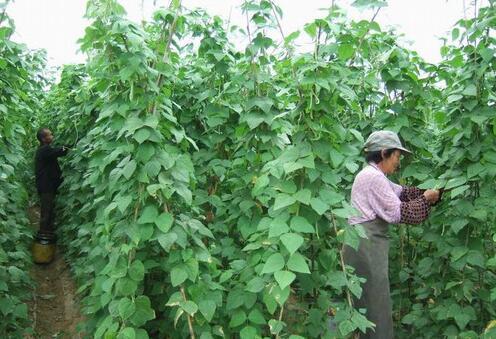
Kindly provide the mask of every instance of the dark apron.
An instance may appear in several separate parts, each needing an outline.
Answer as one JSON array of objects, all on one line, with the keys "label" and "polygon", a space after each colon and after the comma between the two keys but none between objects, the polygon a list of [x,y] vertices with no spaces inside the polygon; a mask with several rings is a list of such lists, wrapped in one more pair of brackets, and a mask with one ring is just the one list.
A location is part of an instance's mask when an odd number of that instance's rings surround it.
[{"label": "dark apron", "polygon": [[354,298],[354,306],[356,309],[365,308],[367,318],[376,325],[375,330],[370,329],[364,334],[360,332],[360,338],[375,339],[388,339],[393,338],[392,308],[390,296],[390,289],[388,273],[388,263],[389,239],[387,234],[388,228],[388,224],[379,218],[362,224],[369,239],[361,239],[359,246],[358,251],[346,245],[343,248],[343,255],[345,263],[355,268],[355,274],[366,279],[360,299]]}]

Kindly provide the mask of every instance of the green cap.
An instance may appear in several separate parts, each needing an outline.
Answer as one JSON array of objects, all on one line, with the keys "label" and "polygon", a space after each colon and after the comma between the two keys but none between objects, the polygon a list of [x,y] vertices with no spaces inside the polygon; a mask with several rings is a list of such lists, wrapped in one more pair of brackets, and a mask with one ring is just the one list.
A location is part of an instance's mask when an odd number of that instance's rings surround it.
[{"label": "green cap", "polygon": [[386,149],[398,149],[405,152],[411,153],[412,152],[403,147],[400,140],[398,136],[395,132],[384,130],[376,131],[371,134],[367,139],[364,145],[364,151],[369,152],[380,151]]}]

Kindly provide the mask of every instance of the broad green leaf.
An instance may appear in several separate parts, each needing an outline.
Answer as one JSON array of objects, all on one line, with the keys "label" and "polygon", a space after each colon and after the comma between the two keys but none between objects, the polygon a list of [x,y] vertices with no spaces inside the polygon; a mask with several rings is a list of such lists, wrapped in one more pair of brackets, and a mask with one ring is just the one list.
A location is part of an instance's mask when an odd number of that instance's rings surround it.
[{"label": "broad green leaf", "polygon": [[266,322],[265,318],[260,310],[256,308],[252,309],[248,316],[249,321],[255,324],[260,325],[265,325],[266,323]]},{"label": "broad green leaf", "polygon": [[273,272],[281,270],[284,266],[285,262],[283,256],[279,253],[274,253],[269,257],[265,263],[261,272],[262,274],[267,273],[273,273]]},{"label": "broad green leaf", "polygon": [[281,321],[273,319],[270,319],[268,325],[269,323],[269,327],[271,334],[276,335],[278,335],[282,330],[284,326],[284,323]]},{"label": "broad green leaf", "polygon": [[466,183],[467,181],[467,179],[463,177],[457,177],[459,178],[454,178],[449,180],[446,184],[445,189],[449,189],[460,186]]},{"label": "broad green leaf", "polygon": [[155,313],[151,306],[150,299],[146,296],[138,296],[135,300],[136,310],[134,314],[130,317],[131,322],[134,326],[139,327],[143,326],[146,322],[155,318]]},{"label": "broad green leaf", "polygon": [[289,259],[287,265],[288,269],[295,272],[304,273],[308,273],[309,275],[310,271],[308,265],[305,259],[302,255],[298,253],[294,253]]},{"label": "broad green leaf", "polygon": [[330,151],[330,157],[333,168],[338,168],[345,158],[341,153],[334,149]]},{"label": "broad green leaf", "polygon": [[273,220],[270,224],[269,231],[269,235],[268,233],[269,238],[273,237],[277,237],[289,231],[289,228],[284,220],[278,217]]},{"label": "broad green leaf", "polygon": [[181,301],[180,304],[181,309],[182,309],[190,315],[193,316],[198,310],[198,306],[193,301],[189,300],[185,301]]},{"label": "broad green leaf", "polygon": [[458,219],[451,222],[451,229],[456,233],[457,233],[466,226],[469,222],[467,219]]},{"label": "broad green leaf", "polygon": [[245,290],[253,293],[257,293],[263,290],[266,284],[264,280],[262,278],[258,277],[254,277],[248,282],[246,287]]},{"label": "broad green leaf", "polygon": [[165,234],[161,234],[157,236],[157,240],[162,248],[166,251],[170,251],[172,245],[177,241],[178,237],[176,233],[168,232],[170,233]]},{"label": "broad green leaf", "polygon": [[131,279],[138,282],[142,281],[144,277],[145,269],[143,263],[138,259],[134,261],[133,262],[130,267],[128,272]]},{"label": "broad green leaf", "polygon": [[470,84],[466,86],[462,93],[463,95],[468,96],[476,96],[477,94],[477,90],[474,84]]},{"label": "broad green leaf", "polygon": [[154,223],[158,217],[158,212],[157,208],[153,205],[147,205],[143,210],[139,219],[138,218],[138,223],[141,224],[150,223]]},{"label": "broad green leaf", "polygon": [[262,193],[264,188],[269,184],[270,180],[268,176],[266,175],[262,175],[256,179],[254,187],[252,191],[252,192],[254,195],[258,195]]},{"label": "broad green leaf", "polygon": [[302,203],[307,205],[310,203],[311,195],[311,191],[308,189],[302,189],[293,195],[294,198],[298,201]]},{"label": "broad green leaf", "polygon": [[239,309],[235,311],[231,318],[229,325],[229,327],[233,328],[241,325],[245,322],[247,318],[246,313],[242,310]]},{"label": "broad green leaf", "polygon": [[133,160],[131,160],[123,167],[122,172],[123,175],[128,181],[134,173],[136,169],[137,165],[135,161]]},{"label": "broad green leaf", "polygon": [[200,313],[204,316],[209,323],[212,319],[216,309],[216,304],[214,301],[210,300],[206,299],[208,300],[201,300],[198,305]]},{"label": "broad green leaf", "polygon": [[134,281],[128,278],[122,278],[118,280],[117,279],[116,288],[120,295],[127,296],[133,295],[135,292],[137,288],[137,283]]},{"label": "broad green leaf", "polygon": [[283,193],[279,193],[276,197],[275,199],[274,206],[274,210],[277,210],[291,205],[296,202],[296,199],[293,197],[287,194]]},{"label": "broad green leaf", "polygon": [[456,188],[451,191],[451,197],[452,199],[466,191],[466,190],[470,188],[470,186],[468,185],[464,185]]},{"label": "broad green leaf", "polygon": [[165,212],[161,214],[154,220],[154,221],[157,226],[162,232],[167,233],[170,229],[173,223],[173,216],[169,213]]},{"label": "broad green leaf", "polygon": [[118,333],[117,339],[135,339],[136,337],[136,333],[134,328],[127,327],[125,328]]},{"label": "broad green leaf", "polygon": [[355,51],[355,47],[353,45],[349,44],[340,44],[338,48],[338,55],[340,59],[345,60],[349,59],[353,56]]},{"label": "broad green leaf", "polygon": [[298,216],[294,216],[291,220],[290,224],[290,228],[294,231],[302,233],[315,233],[315,229],[314,228],[304,217]]},{"label": "broad green leaf", "polygon": [[249,339],[262,338],[257,335],[257,329],[251,326],[245,326],[240,332],[240,339]]},{"label": "broad green leaf", "polygon": [[178,286],[184,282],[188,277],[188,274],[186,270],[180,267],[176,267],[172,269],[171,274],[171,282],[174,287]]},{"label": "broad green leaf", "polygon": [[463,98],[463,96],[459,94],[453,94],[455,95],[451,95],[447,98],[447,102],[448,104],[458,101]]},{"label": "broad green leaf", "polygon": [[293,272],[287,271],[278,271],[274,273],[274,276],[280,287],[283,289],[290,285],[294,280],[296,276]]},{"label": "broad green leaf", "polygon": [[135,313],[136,307],[134,303],[128,298],[125,297],[120,300],[118,306],[119,316],[124,320],[125,320]]},{"label": "broad green leaf", "polygon": [[320,199],[318,198],[312,198],[310,202],[311,207],[320,215],[322,215],[328,210],[329,206]]},{"label": "broad green leaf", "polygon": [[151,134],[149,129],[145,127],[146,128],[141,128],[134,133],[133,137],[139,144],[141,144],[150,137]]},{"label": "broad green leaf", "polygon": [[290,254],[294,254],[303,243],[304,241],[303,237],[298,234],[294,233],[288,233],[281,235],[280,239]]}]

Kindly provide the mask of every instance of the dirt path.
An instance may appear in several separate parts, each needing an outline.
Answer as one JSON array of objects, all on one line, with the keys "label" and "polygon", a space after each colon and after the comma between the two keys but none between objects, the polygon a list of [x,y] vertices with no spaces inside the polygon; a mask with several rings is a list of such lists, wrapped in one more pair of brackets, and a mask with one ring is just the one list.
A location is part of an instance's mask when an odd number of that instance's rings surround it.
[{"label": "dirt path", "polygon": [[[57,251],[53,262],[46,265],[38,265],[34,264],[31,273],[32,278],[36,284],[32,299],[29,303],[31,319],[34,330],[34,335],[28,338],[78,338],[82,337],[76,332],[76,327],[82,318],[79,311],[79,307],[75,292],[76,288],[71,276],[68,265],[64,261],[63,254]],[[39,210],[34,207],[29,209],[28,213],[32,227],[37,230],[37,225],[39,218]]]}]

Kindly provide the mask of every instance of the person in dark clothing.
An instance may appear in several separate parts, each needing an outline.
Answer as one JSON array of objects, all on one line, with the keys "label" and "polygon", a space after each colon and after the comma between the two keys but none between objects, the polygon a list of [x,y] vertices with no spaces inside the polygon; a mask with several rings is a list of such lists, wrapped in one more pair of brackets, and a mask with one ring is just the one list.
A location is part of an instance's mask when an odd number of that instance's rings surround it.
[{"label": "person in dark clothing", "polygon": [[54,220],[55,198],[59,187],[63,180],[61,170],[58,161],[58,157],[64,156],[68,153],[68,148],[64,146],[60,147],[51,147],[54,138],[51,131],[47,128],[40,128],[37,133],[37,138],[40,143],[35,156],[35,168],[36,186],[40,199],[40,207],[41,211],[40,224],[38,235],[42,237],[54,238]]}]

